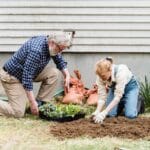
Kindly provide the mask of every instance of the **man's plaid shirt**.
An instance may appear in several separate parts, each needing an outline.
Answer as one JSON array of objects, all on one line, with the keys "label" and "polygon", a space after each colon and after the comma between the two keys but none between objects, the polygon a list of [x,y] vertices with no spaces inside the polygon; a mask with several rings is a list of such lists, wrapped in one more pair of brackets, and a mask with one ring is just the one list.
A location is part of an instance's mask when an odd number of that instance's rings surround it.
[{"label": "man's plaid shirt", "polygon": [[67,64],[62,57],[61,54],[59,54],[55,56],[51,57],[49,53],[48,40],[47,36],[36,36],[34,37],[33,37],[23,44],[19,50],[5,63],[4,67],[10,75],[12,75],[15,77],[21,82],[25,89],[29,91],[33,90],[33,81],[44,68],[47,65],[51,58],[52,58],[58,69],[61,70],[65,69],[67,66]]}]

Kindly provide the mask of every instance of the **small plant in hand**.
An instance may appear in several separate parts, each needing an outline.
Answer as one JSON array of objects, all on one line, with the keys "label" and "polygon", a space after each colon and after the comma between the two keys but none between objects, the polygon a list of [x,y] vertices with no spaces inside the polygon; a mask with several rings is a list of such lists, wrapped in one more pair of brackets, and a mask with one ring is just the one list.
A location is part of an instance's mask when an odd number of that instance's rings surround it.
[{"label": "small plant in hand", "polygon": [[147,113],[148,112],[150,112],[150,82],[149,82],[147,77],[145,75],[145,79],[144,82],[140,82],[140,94],[141,96],[144,100],[145,105]]}]

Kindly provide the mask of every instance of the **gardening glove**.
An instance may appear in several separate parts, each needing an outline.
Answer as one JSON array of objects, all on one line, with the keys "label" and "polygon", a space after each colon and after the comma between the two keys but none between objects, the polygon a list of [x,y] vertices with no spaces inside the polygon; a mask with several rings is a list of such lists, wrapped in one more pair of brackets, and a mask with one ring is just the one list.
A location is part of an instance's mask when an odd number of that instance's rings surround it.
[{"label": "gardening glove", "polygon": [[94,118],[94,122],[97,123],[103,123],[103,122],[107,115],[107,112],[105,110],[97,114]]},{"label": "gardening glove", "polygon": [[92,116],[96,116],[99,112],[99,110],[95,110],[92,114]]}]

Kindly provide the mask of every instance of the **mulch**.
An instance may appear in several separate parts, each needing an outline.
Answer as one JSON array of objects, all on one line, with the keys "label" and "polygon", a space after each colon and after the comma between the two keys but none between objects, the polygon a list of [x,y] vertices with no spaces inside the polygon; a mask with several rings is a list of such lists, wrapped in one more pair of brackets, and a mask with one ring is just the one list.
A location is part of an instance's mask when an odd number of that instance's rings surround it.
[{"label": "mulch", "polygon": [[103,124],[96,124],[90,119],[86,119],[86,118],[73,121],[60,123],[61,122],[55,122],[54,124],[50,125],[50,132],[53,136],[59,138],[57,139],[63,140],[67,138],[73,138],[86,136],[94,138],[101,138],[107,136],[112,137],[116,137],[132,139],[138,139],[143,138],[147,140],[150,140],[150,118],[146,117],[139,117],[135,119],[128,119],[124,117],[116,117],[112,118],[107,118],[104,122]]}]

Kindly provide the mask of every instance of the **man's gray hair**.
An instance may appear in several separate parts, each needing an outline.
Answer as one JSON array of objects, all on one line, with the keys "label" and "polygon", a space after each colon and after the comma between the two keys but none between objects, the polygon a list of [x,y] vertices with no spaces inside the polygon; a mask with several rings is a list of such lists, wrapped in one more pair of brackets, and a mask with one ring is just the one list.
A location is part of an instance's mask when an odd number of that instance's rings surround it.
[{"label": "man's gray hair", "polygon": [[64,44],[68,47],[70,47],[72,44],[73,33],[74,34],[73,32],[61,32],[63,33],[56,34],[52,34],[48,36],[48,40],[52,41],[59,45],[63,45]]}]

